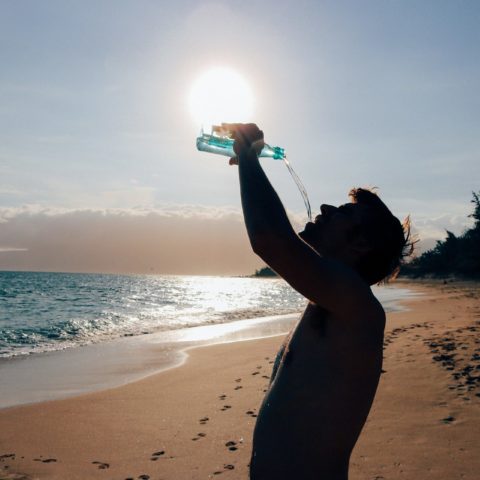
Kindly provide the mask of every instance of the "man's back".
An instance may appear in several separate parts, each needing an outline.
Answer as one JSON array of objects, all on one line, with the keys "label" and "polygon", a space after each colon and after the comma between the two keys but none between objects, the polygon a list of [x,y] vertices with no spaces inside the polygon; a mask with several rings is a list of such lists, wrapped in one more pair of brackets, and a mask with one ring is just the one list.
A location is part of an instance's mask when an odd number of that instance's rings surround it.
[{"label": "man's back", "polygon": [[383,335],[385,319],[383,310],[372,294],[369,311],[362,311],[353,319],[342,318],[310,303],[288,342],[277,372],[260,410],[254,434],[251,473],[251,480],[311,479],[344,480],[348,478],[348,463],[351,452],[365,422],[373,400],[381,371]]}]

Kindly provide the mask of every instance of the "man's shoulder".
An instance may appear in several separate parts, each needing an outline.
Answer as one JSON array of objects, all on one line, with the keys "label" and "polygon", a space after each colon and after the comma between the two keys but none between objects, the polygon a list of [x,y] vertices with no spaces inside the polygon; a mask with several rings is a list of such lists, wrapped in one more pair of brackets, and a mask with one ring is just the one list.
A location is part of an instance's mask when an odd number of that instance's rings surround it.
[{"label": "man's shoulder", "polygon": [[352,292],[336,292],[335,302],[331,303],[330,308],[324,305],[310,301],[307,307],[306,312],[316,315],[326,316],[337,315],[348,317],[353,311],[363,316],[380,320],[385,318],[385,310],[380,302],[367,285],[364,289],[356,290],[352,296]]},{"label": "man's shoulder", "polygon": [[362,292],[360,298],[357,298],[359,308],[354,310],[362,317],[365,317],[370,319],[384,322],[386,317],[384,308],[369,286],[364,290]]},{"label": "man's shoulder", "polygon": [[343,297],[339,296],[338,301],[327,310],[319,305],[316,307],[323,311],[323,315],[327,317],[331,320],[337,322],[350,324],[352,326],[369,326],[383,329],[386,321],[386,315],[383,306],[373,293],[370,288],[366,288],[360,292],[356,291],[354,296],[347,294]]},{"label": "man's shoulder", "polygon": [[357,311],[364,312],[369,316],[385,316],[383,306],[374,294],[371,287],[363,278],[359,276],[357,272],[348,268],[344,277],[344,284],[339,284],[336,293],[336,305],[338,310],[346,312]]},{"label": "man's shoulder", "polygon": [[386,319],[386,314],[383,306],[372,292],[370,302],[370,307],[368,313],[370,320],[379,326],[383,329],[385,327]]}]

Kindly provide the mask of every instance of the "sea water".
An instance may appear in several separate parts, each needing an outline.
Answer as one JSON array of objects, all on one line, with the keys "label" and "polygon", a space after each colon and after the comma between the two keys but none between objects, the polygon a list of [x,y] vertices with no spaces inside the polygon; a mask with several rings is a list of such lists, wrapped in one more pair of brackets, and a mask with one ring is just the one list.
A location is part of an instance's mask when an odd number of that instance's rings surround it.
[{"label": "sea water", "polygon": [[[294,327],[307,301],[279,278],[210,277],[9,272],[0,272],[0,358],[0,408],[35,402],[62,398],[126,384],[180,364],[187,358],[186,350],[191,347],[246,340],[285,334]],[[375,287],[375,293],[387,311],[402,308],[398,301],[413,294],[407,289]]]},{"label": "sea water", "polygon": [[[306,300],[281,279],[203,276],[123,275],[24,272],[0,272],[0,357],[22,356],[104,342],[114,339],[216,324],[221,324],[260,317],[267,317],[299,312],[306,306]],[[375,292],[388,311],[397,308],[396,302],[402,295],[402,290],[379,288]]]},{"label": "sea water", "polygon": [[300,310],[306,301],[282,280],[238,277],[126,275],[21,272],[0,272],[0,358],[57,350],[105,341],[125,336],[133,336],[197,326],[229,322],[242,319],[289,313]]}]

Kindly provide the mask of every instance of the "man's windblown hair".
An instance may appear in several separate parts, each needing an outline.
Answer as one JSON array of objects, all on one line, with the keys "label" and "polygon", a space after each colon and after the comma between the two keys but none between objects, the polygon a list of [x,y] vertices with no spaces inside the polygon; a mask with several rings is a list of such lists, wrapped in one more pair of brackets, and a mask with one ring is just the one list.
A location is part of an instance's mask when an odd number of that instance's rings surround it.
[{"label": "man's windblown hair", "polygon": [[403,261],[413,253],[415,241],[411,238],[410,217],[406,218],[402,223],[393,215],[377,194],[370,190],[362,188],[354,188],[349,192],[352,202],[363,205],[368,206],[368,213],[359,233],[365,238],[371,249],[360,261],[356,266],[359,272],[370,285],[391,280],[397,276]]}]

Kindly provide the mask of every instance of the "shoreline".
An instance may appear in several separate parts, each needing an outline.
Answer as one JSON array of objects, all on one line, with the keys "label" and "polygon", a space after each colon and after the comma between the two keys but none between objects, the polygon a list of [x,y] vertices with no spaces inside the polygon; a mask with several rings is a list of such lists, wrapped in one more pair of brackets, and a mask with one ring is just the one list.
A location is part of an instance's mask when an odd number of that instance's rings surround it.
[{"label": "shoreline", "polygon": [[154,333],[132,337],[124,337],[105,342],[79,347],[2,360],[0,364],[0,375],[3,390],[0,400],[0,411],[17,406],[63,399],[118,387],[139,381],[150,376],[182,366],[188,359],[188,351],[194,348],[280,336],[288,332],[298,319],[298,313],[263,317]]},{"label": "shoreline", "polygon": [[[281,338],[273,337],[190,349],[188,361],[183,365],[123,386],[64,399],[8,408],[0,411],[0,473],[0,479],[7,478],[7,472],[25,475],[10,478],[25,479],[142,479],[184,480],[213,478],[246,479],[255,417],[267,386],[274,356],[281,342]],[[387,314],[384,372],[371,413],[351,459],[350,480],[422,478],[427,480],[454,479],[475,480],[480,463],[476,450],[480,434],[480,386],[475,372],[480,370],[480,358],[474,361],[480,327],[479,285],[449,284],[411,286],[424,294],[407,301],[410,310]]]},{"label": "shoreline", "polygon": [[[236,320],[181,329],[161,331],[144,335],[121,337],[107,341],[59,350],[23,356],[0,359],[0,382],[2,386],[2,393],[0,397],[0,410],[16,406],[61,399],[122,386],[182,365],[188,360],[188,353],[192,348],[241,341],[245,341],[287,334],[293,327],[301,314],[300,310],[296,313]],[[416,296],[414,289],[401,286],[382,287],[385,308],[393,312],[404,310],[403,302]]]}]

